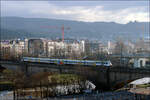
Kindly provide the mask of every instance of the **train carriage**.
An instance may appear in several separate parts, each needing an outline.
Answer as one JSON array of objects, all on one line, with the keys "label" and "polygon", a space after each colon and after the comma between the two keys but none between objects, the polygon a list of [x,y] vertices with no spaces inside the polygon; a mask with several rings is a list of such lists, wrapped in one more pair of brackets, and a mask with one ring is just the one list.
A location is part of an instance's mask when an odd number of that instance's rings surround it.
[{"label": "train carriage", "polygon": [[111,62],[109,61],[102,61],[88,60],[76,60],[62,59],[57,59],[43,58],[38,58],[28,57],[24,57],[23,56],[22,61],[27,62],[31,62],[44,63],[57,64],[64,65],[62,64],[69,65],[76,65],[91,66],[109,66],[107,67],[112,66]]}]

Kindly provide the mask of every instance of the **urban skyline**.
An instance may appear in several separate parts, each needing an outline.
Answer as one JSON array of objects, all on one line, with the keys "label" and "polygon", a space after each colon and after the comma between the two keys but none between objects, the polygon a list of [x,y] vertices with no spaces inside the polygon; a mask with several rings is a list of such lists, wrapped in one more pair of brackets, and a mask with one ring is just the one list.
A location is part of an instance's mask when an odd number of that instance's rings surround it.
[{"label": "urban skyline", "polygon": [[42,0],[33,1],[27,0],[23,1],[3,0],[1,2],[0,41],[0,100],[77,100],[149,100],[150,96],[150,23],[150,15],[149,11],[150,5],[150,0],[105,0],[55,0],[57,1],[49,0],[40,1]]}]

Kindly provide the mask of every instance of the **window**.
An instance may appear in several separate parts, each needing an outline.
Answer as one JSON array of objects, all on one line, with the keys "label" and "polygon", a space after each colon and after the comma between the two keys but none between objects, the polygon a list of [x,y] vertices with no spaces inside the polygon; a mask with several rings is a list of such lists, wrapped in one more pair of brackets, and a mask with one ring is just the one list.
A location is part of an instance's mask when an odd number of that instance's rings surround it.
[{"label": "window", "polygon": [[144,61],[140,60],[140,67],[143,67],[143,62]]},{"label": "window", "polygon": [[146,66],[149,65],[150,67],[150,61],[146,61]]}]

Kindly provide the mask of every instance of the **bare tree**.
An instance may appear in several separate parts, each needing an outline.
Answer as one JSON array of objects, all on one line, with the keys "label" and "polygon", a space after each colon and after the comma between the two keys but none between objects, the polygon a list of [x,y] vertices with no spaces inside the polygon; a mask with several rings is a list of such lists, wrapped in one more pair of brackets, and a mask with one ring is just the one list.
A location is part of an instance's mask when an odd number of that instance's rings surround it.
[{"label": "bare tree", "polygon": [[127,51],[126,44],[125,46],[124,42],[122,38],[117,38],[116,43],[115,49],[114,50],[114,54],[120,55],[120,65],[122,65],[122,63],[123,59],[122,59],[124,54],[128,53],[125,51]]}]

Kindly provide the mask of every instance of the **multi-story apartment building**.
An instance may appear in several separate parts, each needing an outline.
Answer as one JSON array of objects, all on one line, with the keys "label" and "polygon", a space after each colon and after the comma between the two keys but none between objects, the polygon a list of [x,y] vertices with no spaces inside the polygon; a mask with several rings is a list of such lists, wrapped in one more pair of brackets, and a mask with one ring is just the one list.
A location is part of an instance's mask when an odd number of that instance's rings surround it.
[{"label": "multi-story apartment building", "polygon": [[16,56],[23,55],[25,48],[25,42],[21,40],[15,40],[17,41],[13,41],[12,48],[12,49]]},{"label": "multi-story apartment building", "polygon": [[34,56],[38,57],[43,55],[44,53],[44,43],[42,39],[29,39],[28,42],[28,53],[30,56]]},{"label": "multi-story apartment building", "polygon": [[1,58],[6,59],[10,58],[10,57],[12,46],[12,45],[8,43],[11,41],[1,41],[0,46],[0,56]]},{"label": "multi-story apartment building", "polygon": [[55,56],[58,55],[66,56],[71,55],[81,55],[82,51],[83,53],[85,49],[84,45],[84,41],[69,40],[65,40],[64,42],[57,40],[49,40],[47,44],[47,52],[49,53],[47,53],[49,57],[55,55]]},{"label": "multi-story apartment building", "polygon": [[19,57],[24,55],[28,53],[27,51],[28,47],[27,48],[28,44],[28,39],[24,39],[22,40],[18,39],[16,40],[9,40],[1,41],[1,50],[0,48],[1,52],[1,56],[2,55],[8,58],[8,56],[11,57],[9,56],[14,57]]}]

